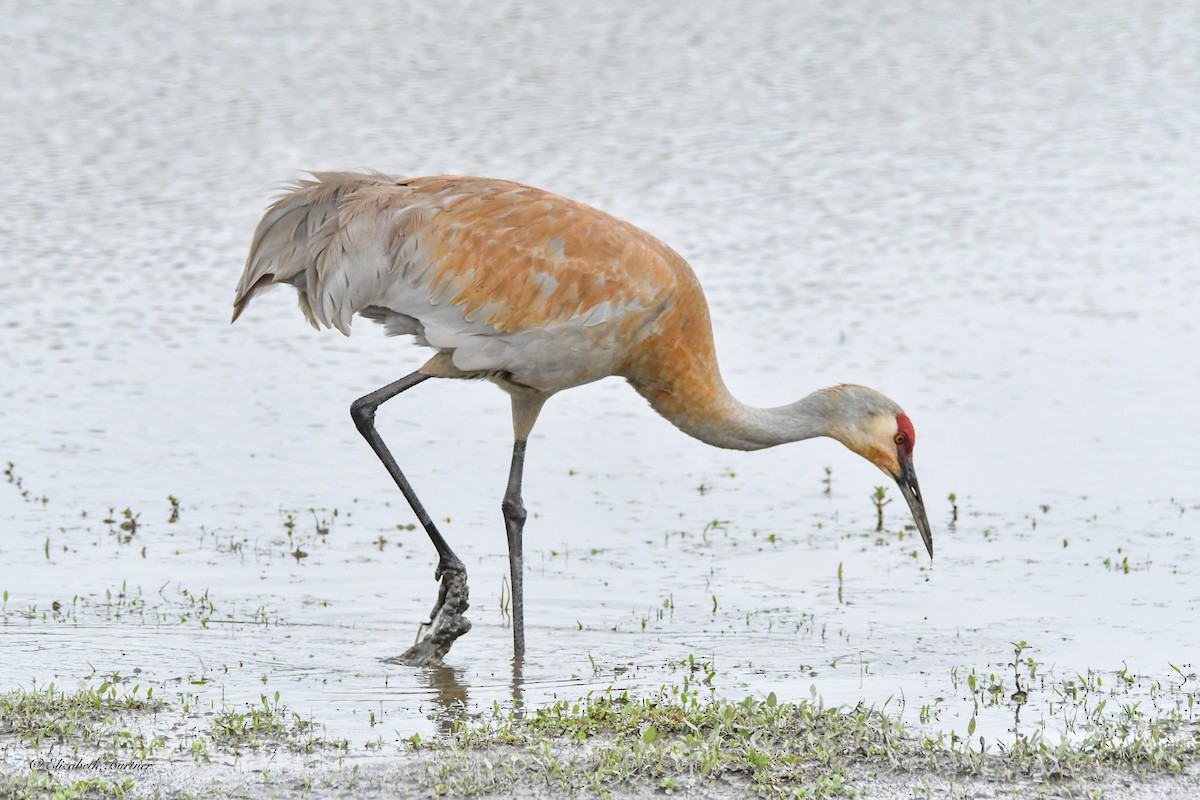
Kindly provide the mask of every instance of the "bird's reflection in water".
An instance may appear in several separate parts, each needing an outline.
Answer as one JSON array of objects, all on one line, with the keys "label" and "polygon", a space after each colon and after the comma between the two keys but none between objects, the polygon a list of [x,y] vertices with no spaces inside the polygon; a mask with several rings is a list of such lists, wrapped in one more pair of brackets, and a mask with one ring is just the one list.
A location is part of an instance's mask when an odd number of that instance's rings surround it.
[{"label": "bird's reflection in water", "polygon": [[434,716],[442,733],[450,733],[456,723],[463,722],[467,712],[468,688],[460,681],[462,670],[446,665],[431,666],[425,670],[427,680],[437,706]]},{"label": "bird's reflection in water", "polygon": [[[465,722],[468,712],[468,685],[463,682],[463,670],[445,664],[426,668],[425,675],[437,706],[434,716],[442,733],[450,733],[456,724]],[[514,717],[523,716],[524,709],[523,692],[523,661],[515,657],[511,663],[512,673],[511,690]]]}]

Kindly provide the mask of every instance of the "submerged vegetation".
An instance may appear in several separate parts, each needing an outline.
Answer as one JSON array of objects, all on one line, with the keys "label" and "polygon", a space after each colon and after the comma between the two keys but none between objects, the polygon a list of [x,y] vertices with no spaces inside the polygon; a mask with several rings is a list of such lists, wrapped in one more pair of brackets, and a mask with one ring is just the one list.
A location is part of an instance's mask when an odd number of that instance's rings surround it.
[{"label": "submerged vegetation", "polygon": [[[523,782],[538,782],[555,792],[595,791],[602,794],[642,784],[668,791],[725,779],[741,780],[760,793],[789,795],[801,786],[821,797],[848,793],[851,767],[866,764],[889,768],[906,755],[907,739],[898,720],[864,707],[845,712],[808,703],[779,703],[772,693],[766,700],[733,702],[695,696],[686,692],[665,692],[640,699],[611,691],[576,702],[564,701],[523,714],[499,714],[479,722],[459,724],[447,739],[432,744],[435,754],[424,764],[427,787],[440,795],[505,793]],[[430,744],[417,742],[414,749]]]},{"label": "submerged vegetation", "polygon": [[[449,796],[506,795],[521,791],[608,796],[626,793],[697,791],[726,796],[850,798],[879,783],[928,790],[929,782],[1021,786],[1023,796],[1097,796],[1106,781],[1173,776],[1196,762],[1200,746],[1200,684],[1194,671],[1171,664],[1172,679],[1152,679],[1121,670],[1062,678],[1036,661],[1032,645],[1014,642],[1009,676],[955,668],[948,677],[955,692],[965,692],[975,709],[964,733],[939,729],[937,707],[921,707],[917,722],[907,718],[904,701],[827,708],[818,697],[788,703],[774,694],[734,700],[721,696],[713,662],[691,655],[665,664],[678,682],[641,693],[613,688],[539,706],[494,704],[489,714],[471,714],[459,703],[444,709],[445,733],[428,739],[395,731],[390,746],[375,729],[381,721],[373,710],[363,716],[375,738],[356,743],[326,735],[324,726],[285,707],[278,692],[244,704],[208,701],[160,687],[117,689],[129,681],[117,676],[67,692],[52,684],[0,694],[0,751],[9,757],[0,773],[0,796],[121,797],[142,786],[156,763],[220,769],[254,760],[264,786],[283,779],[311,789],[315,755],[323,756],[322,789],[353,791],[367,776],[381,793],[402,789]],[[1013,738],[1005,742],[976,735],[976,719],[992,712],[1013,714]],[[1049,718],[1023,728],[1020,711],[1036,694],[1046,695]],[[398,769],[362,772],[344,759],[391,758],[403,753]]]},{"label": "submerged vegetation", "polygon": [[[192,766],[208,763],[215,753],[238,762],[244,754],[264,752],[269,763],[279,751],[307,756],[317,752],[343,753],[349,748],[349,741],[326,739],[323,727],[282,706],[277,691],[272,700],[263,694],[258,703],[235,708],[222,703],[219,711],[204,709],[193,694],[176,694],[173,703],[159,699],[152,688],[133,687],[122,693],[117,690],[120,675],[97,686],[84,683],[74,691],[65,691],[52,684],[42,688],[12,690],[0,696],[0,782],[0,797],[27,798],[79,798],[124,797],[154,773],[154,768],[166,760]],[[270,772],[264,767],[261,778],[269,783]],[[11,770],[13,753],[20,770]]]},{"label": "submerged vegetation", "polygon": [[[449,796],[506,795],[521,791],[593,796],[698,790],[725,796],[837,798],[856,796],[877,782],[927,789],[930,781],[1024,787],[1023,796],[1092,796],[1115,775],[1143,779],[1179,773],[1196,761],[1200,743],[1195,675],[1174,667],[1179,682],[1158,686],[1147,710],[1134,703],[1106,713],[1107,702],[1142,679],[1118,671],[1117,686],[1104,690],[1098,674],[1081,683],[1048,679],[1021,643],[1015,643],[1014,674],[1016,691],[1009,695],[997,676],[951,675],[954,682],[981,696],[980,707],[1020,708],[1035,684],[1057,694],[1055,717],[1079,720],[1066,735],[1051,737],[1044,728],[1006,743],[930,730],[928,709],[922,709],[920,726],[905,721],[903,704],[831,708],[816,699],[785,703],[771,693],[764,698],[725,699],[714,690],[715,668],[691,655],[668,665],[683,672],[681,683],[641,695],[611,688],[539,707],[495,706],[489,714],[468,715],[462,706],[451,716],[446,734],[431,738],[396,736],[389,748],[382,737],[356,745],[324,736],[323,727],[283,706],[277,693],[258,702],[207,709],[190,693],[160,701],[153,689],[119,692],[109,681],[67,692],[52,686],[0,694],[0,747],[6,755],[17,754],[20,771],[0,770],[0,795],[18,797],[125,797],[163,760],[185,765],[222,765],[257,756],[262,784],[282,780],[312,788],[311,754],[325,753],[339,769],[321,772],[321,787],[350,791],[368,774],[381,792],[404,788]],[[345,756],[394,758],[404,752],[399,770],[360,773],[359,764],[344,764]]]},{"label": "submerged vegetation", "polygon": [[905,725],[898,714],[861,705],[847,709],[826,708],[817,702],[780,703],[773,692],[763,700],[749,698],[736,702],[689,691],[686,687],[639,698],[610,690],[575,702],[562,701],[544,708],[507,713],[496,710],[489,719],[459,722],[447,738],[432,742],[410,741],[413,750],[433,750],[423,764],[426,787],[436,794],[505,794],[524,784],[541,784],[554,793],[594,792],[601,794],[639,787],[668,791],[725,784],[744,787],[763,797],[855,797],[859,785],[888,772],[908,777],[914,786],[927,776],[1004,781],[1023,780],[1042,789],[1071,793],[1115,767],[1143,777],[1152,770],[1176,773],[1197,756],[1198,731],[1127,718],[1106,725],[1102,717],[1084,737],[1051,743],[1040,735],[1021,738],[1013,745],[989,747],[955,735],[931,735]]},{"label": "submerged vegetation", "polygon": [[134,713],[157,712],[165,705],[153,696],[153,689],[148,688],[142,696],[138,686],[119,696],[114,685],[106,681],[98,687],[86,686],[74,692],[66,692],[52,684],[40,689],[10,691],[0,696],[0,736],[14,736],[23,744],[38,752],[46,747],[69,753],[77,751],[82,747],[97,747],[128,753],[138,758],[147,758],[162,743],[162,739],[152,733],[148,736],[133,733],[119,724]]},{"label": "submerged vegetation", "polygon": [[[284,707],[280,701],[280,693],[275,691],[273,700],[264,695],[260,695],[260,702],[245,709],[226,709],[212,717],[211,727],[205,738],[219,748],[239,753],[245,749],[258,749],[282,746],[299,753],[310,753],[322,749],[346,750],[350,746],[347,740],[329,740],[321,732],[321,727]],[[193,748],[193,754],[207,756],[203,738],[198,737]]]}]

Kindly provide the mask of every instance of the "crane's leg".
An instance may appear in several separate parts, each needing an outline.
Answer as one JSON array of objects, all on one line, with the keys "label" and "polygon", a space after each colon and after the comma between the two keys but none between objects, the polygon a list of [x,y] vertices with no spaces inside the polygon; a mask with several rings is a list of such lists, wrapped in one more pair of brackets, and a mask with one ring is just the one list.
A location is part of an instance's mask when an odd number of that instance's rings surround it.
[{"label": "crane's leg", "polygon": [[522,501],[521,489],[526,440],[518,438],[514,444],[511,466],[506,492],[501,506],[507,530],[512,596],[512,614],[514,657],[519,660],[523,657],[525,650],[523,616],[523,566],[522,539],[523,529],[527,514]]},{"label": "crane's leg", "polygon": [[418,633],[419,641],[403,654],[388,660],[400,663],[420,665],[438,664],[455,640],[470,630],[471,623],[462,615],[469,606],[465,567],[439,532],[374,426],[375,410],[389,399],[433,376],[417,371],[358,399],[351,406],[351,416],[357,428],[377,455],[410,505],[438,552],[439,561],[434,578],[440,580],[438,599],[431,613],[429,622],[422,625]]},{"label": "crane's leg", "polygon": [[510,384],[507,388],[512,397],[514,432],[514,447],[507,488],[501,505],[507,531],[511,579],[514,658],[518,663],[523,657],[525,652],[523,606],[523,569],[522,536],[527,515],[522,499],[522,479],[527,440],[542,407],[549,395],[524,387],[519,387]]}]

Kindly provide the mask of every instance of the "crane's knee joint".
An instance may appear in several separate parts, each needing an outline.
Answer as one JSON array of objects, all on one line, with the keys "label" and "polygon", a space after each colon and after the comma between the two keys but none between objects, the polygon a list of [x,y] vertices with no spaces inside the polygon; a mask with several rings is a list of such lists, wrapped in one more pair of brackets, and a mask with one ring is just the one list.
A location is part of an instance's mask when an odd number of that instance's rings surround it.
[{"label": "crane's knee joint", "polygon": [[501,504],[502,512],[505,519],[523,525],[527,517],[527,512],[520,499],[506,497]]},{"label": "crane's knee joint", "polygon": [[365,397],[363,397],[354,401],[351,405],[350,410],[350,414],[357,428],[361,432],[365,432],[372,424],[374,419],[376,406]]}]

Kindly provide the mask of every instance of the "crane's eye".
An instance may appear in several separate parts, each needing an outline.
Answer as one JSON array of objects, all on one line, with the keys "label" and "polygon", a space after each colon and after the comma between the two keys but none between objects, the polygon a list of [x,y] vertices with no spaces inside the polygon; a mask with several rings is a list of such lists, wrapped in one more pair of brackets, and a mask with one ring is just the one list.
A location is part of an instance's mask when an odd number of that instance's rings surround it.
[{"label": "crane's eye", "polygon": [[897,433],[894,437],[894,442],[898,445],[904,445],[907,441],[907,436],[903,433]]}]

